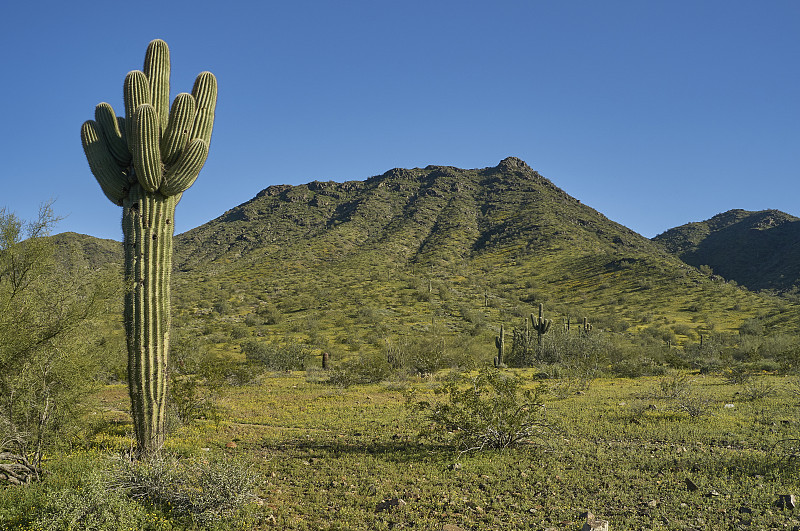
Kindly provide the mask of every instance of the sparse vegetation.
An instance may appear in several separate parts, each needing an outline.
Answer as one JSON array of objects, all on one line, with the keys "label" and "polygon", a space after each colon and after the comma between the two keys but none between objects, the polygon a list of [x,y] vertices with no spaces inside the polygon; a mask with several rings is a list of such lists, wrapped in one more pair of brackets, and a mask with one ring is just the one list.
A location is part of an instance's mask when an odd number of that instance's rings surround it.
[{"label": "sparse vegetation", "polygon": [[[18,529],[336,529],[440,528],[446,523],[466,529],[579,528],[586,509],[611,520],[613,529],[771,527],[800,525],[796,515],[773,505],[780,494],[800,492],[796,463],[800,310],[793,299],[754,293],[665,255],[658,247],[579,204],[518,160],[508,159],[495,169],[430,168],[392,171],[367,181],[272,187],[213,222],[177,237],[174,278],[170,429],[163,461],[130,461],[135,439],[128,411],[120,307],[105,300],[107,319],[84,331],[79,344],[102,356],[103,370],[83,372],[93,390],[42,456],[43,480],[27,487],[0,490],[0,528]],[[123,260],[111,252],[89,252],[87,260],[70,259],[67,269]],[[59,248],[90,249],[86,241],[65,237]],[[492,367],[500,342],[505,360]],[[413,414],[406,406],[406,395],[418,406]]]}]

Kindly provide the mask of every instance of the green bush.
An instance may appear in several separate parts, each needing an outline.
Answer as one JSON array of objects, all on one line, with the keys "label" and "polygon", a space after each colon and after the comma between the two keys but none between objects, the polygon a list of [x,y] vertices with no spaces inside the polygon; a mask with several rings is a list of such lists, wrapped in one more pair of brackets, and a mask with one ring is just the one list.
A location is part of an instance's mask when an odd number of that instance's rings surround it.
[{"label": "green bush", "polygon": [[486,354],[483,343],[470,337],[459,336],[453,337],[435,333],[415,334],[395,342],[385,342],[386,357],[393,369],[419,375],[431,374],[440,370],[453,368],[466,369],[471,369],[476,367],[485,360]]},{"label": "green bush", "polygon": [[329,372],[328,383],[334,385],[342,387],[349,387],[353,385],[366,384],[381,382],[389,376],[391,371],[389,364],[384,356],[372,353],[360,353],[333,367]]},{"label": "green bush", "polygon": [[257,362],[261,364],[271,371],[283,371],[304,370],[310,361],[310,353],[308,348],[304,345],[288,338],[284,344],[268,343],[253,339],[245,341],[241,345],[241,350],[245,355],[247,360]]},{"label": "green bush", "polygon": [[144,506],[133,502],[121,492],[108,488],[101,478],[99,473],[95,471],[83,480],[77,488],[66,488],[50,491],[43,499],[43,506],[39,508],[30,528],[45,531],[63,531],[67,530],[98,531],[124,529],[169,529],[167,522],[151,517]]},{"label": "green bush", "polygon": [[170,455],[161,455],[150,459],[135,461],[123,460],[115,472],[109,486],[112,490],[126,494],[130,498],[159,508],[172,516],[186,517],[204,526],[235,517],[247,503],[255,499],[256,477],[248,467],[234,461],[197,462],[182,460]]},{"label": "green bush", "polygon": [[458,447],[465,451],[507,447],[541,437],[546,428],[543,398],[544,390],[541,385],[531,388],[526,387],[527,380],[518,374],[505,372],[491,367],[483,367],[475,377],[453,381],[448,381],[434,390],[435,395],[446,397],[446,401],[414,401],[413,395],[408,397],[411,407],[416,411],[422,413],[425,424],[423,431],[427,435],[451,440]]}]

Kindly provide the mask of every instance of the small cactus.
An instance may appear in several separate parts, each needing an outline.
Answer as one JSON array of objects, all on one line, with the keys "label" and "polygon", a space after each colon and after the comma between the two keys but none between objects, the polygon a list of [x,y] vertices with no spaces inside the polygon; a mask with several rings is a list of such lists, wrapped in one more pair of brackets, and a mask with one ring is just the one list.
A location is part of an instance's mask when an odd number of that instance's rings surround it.
[{"label": "small cactus", "polygon": [[581,331],[584,333],[588,334],[593,329],[593,325],[590,324],[587,317],[584,317]]}]

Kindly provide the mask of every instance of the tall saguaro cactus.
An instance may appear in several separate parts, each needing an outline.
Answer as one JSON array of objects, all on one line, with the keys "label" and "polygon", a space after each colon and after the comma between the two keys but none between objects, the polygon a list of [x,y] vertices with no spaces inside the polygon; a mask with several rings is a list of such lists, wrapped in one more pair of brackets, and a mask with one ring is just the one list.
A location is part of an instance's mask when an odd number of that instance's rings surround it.
[{"label": "tall saguaro cactus", "polygon": [[122,220],[125,267],[125,295],[124,316],[128,353],[128,378],[132,414],[139,455],[159,452],[164,441],[167,392],[167,374],[170,328],[170,285],[174,212],[183,192],[192,185],[205,162],[212,131],[217,94],[217,80],[209,71],[197,75],[192,93],[180,93],[169,106],[170,59],[167,44],[161,39],[151,41],[146,52],[143,71],[131,71],[124,80],[124,117],[117,117],[109,103],[100,103],[95,110],[95,119],[84,123],[81,130],[82,143],[90,168],[106,197],[123,209]]}]

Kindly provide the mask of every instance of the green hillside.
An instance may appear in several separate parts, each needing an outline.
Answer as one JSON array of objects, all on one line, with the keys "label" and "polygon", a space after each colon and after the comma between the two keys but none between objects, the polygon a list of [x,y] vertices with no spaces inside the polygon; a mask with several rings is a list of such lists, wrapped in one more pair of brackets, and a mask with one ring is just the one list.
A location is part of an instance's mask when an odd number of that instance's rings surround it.
[{"label": "green hillside", "polygon": [[587,317],[597,330],[613,331],[618,340],[635,343],[643,339],[675,344],[697,342],[701,335],[737,330],[743,322],[756,319],[766,332],[789,330],[799,322],[797,308],[787,301],[756,294],[700,272],[667,252],[659,245],[614,222],[559,189],[520,160],[508,157],[495,167],[468,170],[435,166],[411,169],[394,169],[363,181],[310,183],[298,186],[273,186],[209,223],[177,236],[173,303],[181,334],[198,335],[222,351],[229,351],[248,339],[298,342],[318,353],[324,350],[345,358],[357,352],[383,352],[397,345],[434,338],[451,339],[466,349],[481,349],[490,360],[494,350],[493,339],[501,325],[516,327],[542,303],[558,329]]},{"label": "green hillside", "polygon": [[[743,324],[768,335],[793,331],[800,320],[795,303],[745,289],[732,282],[724,264],[751,264],[793,227],[794,218],[781,213],[732,211],[705,222],[673,229],[651,241],[582,204],[516,158],[506,158],[495,167],[468,170],[439,166],[393,170],[366,180],[271,186],[249,201],[202,226],[177,236],[173,290],[175,349],[203,347],[220,354],[238,355],[247,341],[302,348],[318,357],[324,350],[337,360],[368,354],[384,356],[393,349],[435,352],[429,356],[459,355],[490,360],[495,353],[494,338],[504,324],[510,348],[512,331],[543,304],[556,332],[575,331],[584,318],[615,345],[624,344],[627,350],[662,345],[697,345],[702,337],[728,334],[733,342]],[[121,262],[120,243],[71,234],[55,236],[65,261],[89,267]],[[759,272],[779,263],[790,277],[792,260],[760,261]],[[751,252],[735,251],[739,231],[748,233]],[[692,267],[678,257],[696,265],[709,264],[721,277]],[[734,255],[713,261],[714,253]]]},{"label": "green hillside", "polygon": [[708,266],[717,274],[734,281],[752,290],[771,290],[779,292],[796,291],[800,284],[800,219],[780,211],[768,210],[759,211],[731,210],[701,222],[691,223],[671,229],[655,237],[654,241],[689,264],[697,267]]}]

